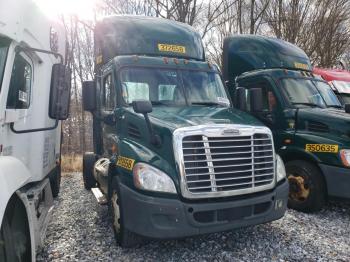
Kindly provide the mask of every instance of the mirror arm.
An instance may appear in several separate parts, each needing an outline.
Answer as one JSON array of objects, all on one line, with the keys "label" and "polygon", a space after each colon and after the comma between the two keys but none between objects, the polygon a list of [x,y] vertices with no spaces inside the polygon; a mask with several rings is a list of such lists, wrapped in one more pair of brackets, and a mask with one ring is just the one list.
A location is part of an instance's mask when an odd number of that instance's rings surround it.
[{"label": "mirror arm", "polygon": [[158,147],[161,145],[161,140],[159,136],[160,135],[155,134],[151,123],[149,117],[147,113],[145,113],[143,114],[146,122],[146,124],[149,130],[151,138],[151,144],[152,144]]},{"label": "mirror arm", "polygon": [[[36,52],[48,54],[53,55],[57,58],[58,56],[60,59],[60,63],[63,64],[64,60],[63,56],[59,53],[51,51],[40,49],[28,47],[22,46],[17,46],[15,49],[16,52],[26,51],[29,52]],[[40,62],[42,62],[41,60]]]},{"label": "mirror arm", "polygon": [[10,123],[10,127],[11,131],[17,134],[31,133],[36,132],[48,131],[51,130],[56,129],[59,123],[59,120],[57,119],[56,118],[55,123],[52,127],[42,128],[33,129],[23,130],[16,130],[14,127],[15,122],[14,124],[14,122]]}]

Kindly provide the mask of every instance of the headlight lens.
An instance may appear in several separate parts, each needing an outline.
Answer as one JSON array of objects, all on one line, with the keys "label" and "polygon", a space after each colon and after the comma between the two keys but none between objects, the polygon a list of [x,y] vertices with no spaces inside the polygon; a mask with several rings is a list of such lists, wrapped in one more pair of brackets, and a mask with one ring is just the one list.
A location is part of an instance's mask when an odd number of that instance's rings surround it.
[{"label": "headlight lens", "polygon": [[285,166],[281,157],[277,154],[276,155],[276,170],[277,182],[278,182],[285,178],[286,177],[286,173]]},{"label": "headlight lens", "polygon": [[140,189],[151,191],[163,192],[172,193],[176,193],[176,189],[174,183],[170,177],[166,174],[158,169],[144,163],[137,163],[133,169],[133,177],[135,186]]},{"label": "headlight lens", "polygon": [[350,150],[348,149],[342,149],[344,150],[340,150],[340,155],[343,165],[347,167],[350,167]]}]

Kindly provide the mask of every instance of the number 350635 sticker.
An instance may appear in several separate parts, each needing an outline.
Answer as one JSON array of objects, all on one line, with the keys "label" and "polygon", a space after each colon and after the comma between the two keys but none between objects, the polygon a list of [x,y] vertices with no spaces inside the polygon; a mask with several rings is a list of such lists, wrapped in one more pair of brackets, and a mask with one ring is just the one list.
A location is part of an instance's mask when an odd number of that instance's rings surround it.
[{"label": "number 350635 sticker", "polygon": [[118,159],[116,165],[124,168],[128,170],[132,170],[132,169],[134,165],[135,160],[133,159],[128,158],[126,157],[118,156]]},{"label": "number 350635 sticker", "polygon": [[334,153],[338,153],[339,147],[338,145],[326,144],[306,144],[305,146],[305,150],[309,152],[325,152]]}]

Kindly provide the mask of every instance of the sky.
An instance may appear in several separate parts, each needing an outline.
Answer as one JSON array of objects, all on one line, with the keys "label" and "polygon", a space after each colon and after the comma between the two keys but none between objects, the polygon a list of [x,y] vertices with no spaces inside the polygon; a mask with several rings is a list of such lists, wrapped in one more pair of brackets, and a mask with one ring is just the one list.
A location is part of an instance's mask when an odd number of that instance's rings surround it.
[{"label": "sky", "polygon": [[47,16],[52,18],[62,14],[65,15],[77,15],[79,19],[92,20],[94,16],[93,10],[98,0],[34,0],[39,7]]}]

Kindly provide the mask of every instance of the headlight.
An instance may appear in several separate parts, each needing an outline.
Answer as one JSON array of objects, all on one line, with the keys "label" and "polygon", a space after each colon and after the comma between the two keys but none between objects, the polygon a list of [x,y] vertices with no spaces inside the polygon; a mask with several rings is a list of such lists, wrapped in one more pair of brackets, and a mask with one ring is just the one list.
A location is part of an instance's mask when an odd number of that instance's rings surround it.
[{"label": "headlight", "polygon": [[342,149],[344,150],[340,150],[340,154],[341,160],[344,166],[349,167],[350,167],[350,150],[348,149]]},{"label": "headlight", "polygon": [[133,175],[134,183],[137,188],[145,190],[163,192],[172,193],[176,193],[176,189],[174,183],[170,177],[166,174],[158,169],[144,163],[137,163],[133,169]]},{"label": "headlight", "polygon": [[276,156],[276,172],[277,182],[278,182],[285,178],[286,177],[286,173],[285,166],[282,159],[281,158],[277,153]]}]

